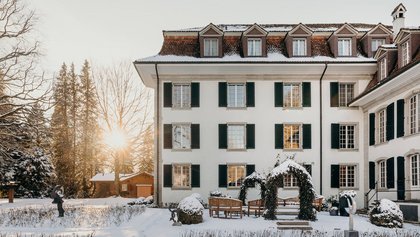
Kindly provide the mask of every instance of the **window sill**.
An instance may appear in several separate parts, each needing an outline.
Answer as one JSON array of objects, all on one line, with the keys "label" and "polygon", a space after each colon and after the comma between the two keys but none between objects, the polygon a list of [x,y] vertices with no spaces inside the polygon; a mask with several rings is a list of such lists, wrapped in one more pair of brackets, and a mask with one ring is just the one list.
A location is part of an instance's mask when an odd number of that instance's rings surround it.
[{"label": "window sill", "polygon": [[191,187],[172,187],[171,190],[191,190]]},{"label": "window sill", "polygon": [[[299,106],[301,107],[287,107],[283,106],[283,110],[303,110],[304,108],[305,107]],[[310,108],[311,107],[307,107],[305,108]]]},{"label": "window sill", "polygon": [[374,147],[378,147],[389,143],[389,141],[385,141],[385,142],[375,144]]},{"label": "window sill", "polygon": [[406,139],[413,137],[418,136],[420,135],[420,132],[415,133],[409,134],[403,136],[403,137],[401,138]]},{"label": "window sill", "polygon": [[171,110],[174,111],[191,110],[192,110],[192,107],[172,107]]},{"label": "window sill", "polygon": [[357,187],[340,187],[339,190],[357,190],[358,192],[359,188]]},{"label": "window sill", "polygon": [[304,149],[302,148],[292,148],[294,149],[287,148],[283,148],[284,153],[285,152],[292,151],[304,151]]},{"label": "window sill", "polygon": [[341,106],[339,106],[335,108],[338,108],[338,110],[359,110],[359,108],[357,107]]},{"label": "window sill", "polygon": [[249,107],[226,107],[227,110],[245,110]]},{"label": "window sill", "polygon": [[226,151],[233,151],[231,152],[239,151],[243,151],[241,152],[246,151],[248,150],[245,148],[237,149],[227,148]]},{"label": "window sill", "polygon": [[236,187],[227,186],[226,188],[229,190],[239,190],[240,188],[240,186]]},{"label": "window sill", "polygon": [[358,148],[346,149],[342,149],[344,148],[340,149],[336,149],[340,152],[357,152],[360,150]]},{"label": "window sill", "polygon": [[192,149],[190,148],[186,149],[171,149],[172,152],[192,152]]},{"label": "window sill", "polygon": [[297,190],[300,188],[297,186],[295,187],[283,187],[283,189],[288,190]]}]

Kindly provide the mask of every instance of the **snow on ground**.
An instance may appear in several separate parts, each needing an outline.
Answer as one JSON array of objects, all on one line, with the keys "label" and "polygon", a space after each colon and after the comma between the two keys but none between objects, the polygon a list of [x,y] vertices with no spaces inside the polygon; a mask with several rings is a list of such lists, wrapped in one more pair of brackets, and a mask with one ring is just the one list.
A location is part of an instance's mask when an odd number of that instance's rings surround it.
[{"label": "snow on ground", "polygon": [[[118,226],[114,225],[99,227],[90,227],[83,224],[79,226],[75,226],[71,228],[60,226],[36,228],[24,226],[2,226],[0,223],[0,236],[30,236],[39,236],[43,234],[47,236],[86,236],[90,235],[107,237],[114,236],[141,237],[165,237],[188,236],[205,236],[201,233],[218,233],[221,231],[225,233],[236,232],[269,232],[277,233],[276,228],[276,221],[269,221],[265,220],[261,217],[257,218],[253,216],[244,216],[243,219],[221,219],[209,217],[208,210],[204,210],[204,222],[196,225],[184,225],[180,227],[174,227],[169,220],[170,216],[168,209],[146,208],[145,212],[133,216],[129,221]],[[317,215],[318,220],[310,223],[314,230],[331,233],[331,237],[334,231],[347,229],[348,225],[348,218],[344,217],[331,216],[326,212],[322,212]],[[116,198],[106,198],[104,199],[83,199],[65,200],[64,207],[81,205],[85,207],[122,206],[134,199]],[[7,212],[15,209],[31,207],[35,208],[56,207],[51,203],[51,199],[16,199],[14,204],[10,204],[4,199],[0,199],[0,212]],[[393,233],[395,230],[375,226],[369,223],[368,218],[355,215],[354,222],[355,229],[364,232],[386,232]],[[420,226],[405,223],[404,230],[413,233],[420,233]],[[295,216],[279,216],[279,218],[285,218],[290,219]],[[63,221],[69,217],[65,216]]]}]

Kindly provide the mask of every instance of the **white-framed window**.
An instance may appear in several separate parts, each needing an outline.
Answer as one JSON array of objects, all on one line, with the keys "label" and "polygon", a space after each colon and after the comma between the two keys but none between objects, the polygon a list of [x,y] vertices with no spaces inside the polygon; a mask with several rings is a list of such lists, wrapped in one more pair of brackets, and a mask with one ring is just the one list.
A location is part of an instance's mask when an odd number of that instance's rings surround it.
[{"label": "white-framed window", "polygon": [[244,124],[228,124],[227,128],[228,138],[228,149],[245,149],[246,147],[246,125]]},{"label": "white-framed window", "polygon": [[307,48],[306,39],[302,38],[294,38],[293,41],[293,56],[306,56],[307,54]]},{"label": "white-framed window", "polygon": [[383,109],[378,112],[377,113],[377,123],[378,127],[377,132],[377,142],[378,144],[382,143],[386,141],[386,109]]},{"label": "white-framed window", "polygon": [[380,80],[382,80],[387,77],[387,61],[386,57],[381,60],[380,60],[379,64],[380,70]]},{"label": "white-framed window", "polygon": [[297,178],[292,174],[287,174],[283,175],[283,181],[284,187],[292,188],[297,187]]},{"label": "white-framed window", "polygon": [[338,56],[351,56],[352,54],[352,42],[351,38],[338,38]]},{"label": "white-framed window", "polygon": [[283,90],[283,106],[286,108],[302,107],[302,98],[301,87],[301,83],[284,83]]},{"label": "white-framed window", "polygon": [[356,187],[356,166],[354,165],[340,165],[339,168],[339,182],[340,188],[352,188]]},{"label": "white-framed window", "polygon": [[300,149],[301,147],[301,136],[302,126],[299,124],[285,124],[284,127],[284,149]]},{"label": "white-framed window", "polygon": [[371,42],[371,50],[372,52],[376,52],[379,47],[380,46],[384,44],[385,44],[385,39],[372,39]]},{"label": "white-framed window", "polygon": [[218,39],[216,38],[205,38],[204,41],[204,56],[207,57],[217,57],[219,53],[218,44]]},{"label": "white-framed window", "polygon": [[379,161],[378,165],[379,173],[378,171],[379,177],[379,184],[378,184],[380,188],[386,188],[386,161],[384,160],[380,161]]},{"label": "white-framed window", "polygon": [[411,186],[415,187],[419,187],[420,185],[420,154],[415,154],[411,156],[410,157],[411,176]]},{"label": "white-framed window", "polygon": [[173,170],[172,171],[173,175],[172,180],[173,185],[171,185],[175,188],[190,188],[191,186],[191,165],[189,164],[173,164],[172,167]]},{"label": "white-framed window", "polygon": [[229,165],[227,166],[228,178],[228,187],[240,187],[242,183],[242,182],[246,176],[246,165]]},{"label": "white-framed window", "polygon": [[121,187],[121,191],[123,192],[127,192],[128,190],[128,184],[122,184]]},{"label": "white-framed window", "polygon": [[402,44],[402,66],[403,66],[407,65],[410,61],[410,51],[409,53],[410,49],[409,43],[408,41]]},{"label": "white-framed window", "polygon": [[174,83],[172,87],[172,107],[175,108],[190,108],[191,106],[191,85],[187,83]]},{"label": "white-framed window", "polygon": [[356,125],[352,124],[340,124],[339,127],[339,145],[340,149],[354,149],[356,148],[355,143]]},{"label": "white-framed window", "polygon": [[408,99],[409,116],[408,117],[408,128],[409,134],[413,134],[418,133],[420,132],[420,93],[412,96]]},{"label": "white-framed window", "polygon": [[189,124],[172,124],[172,131],[173,137],[172,139],[173,149],[191,149],[191,125]]},{"label": "white-framed window", "polygon": [[248,56],[262,56],[262,39],[260,38],[250,38],[247,40],[248,46]]},{"label": "white-framed window", "polygon": [[228,93],[228,100],[227,107],[234,108],[241,108],[246,107],[246,84],[244,83],[228,83],[227,87]]},{"label": "white-framed window", "polygon": [[342,107],[347,107],[348,103],[354,98],[354,83],[339,83],[339,106]]}]

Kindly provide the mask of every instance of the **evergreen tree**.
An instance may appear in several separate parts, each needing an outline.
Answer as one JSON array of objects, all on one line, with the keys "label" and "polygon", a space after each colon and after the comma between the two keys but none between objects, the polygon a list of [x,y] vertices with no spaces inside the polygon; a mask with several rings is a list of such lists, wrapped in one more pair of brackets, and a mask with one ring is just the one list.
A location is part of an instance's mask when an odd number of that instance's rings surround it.
[{"label": "evergreen tree", "polygon": [[79,124],[78,122],[80,105],[80,86],[79,79],[75,72],[75,68],[73,63],[72,63],[68,72],[69,86],[69,103],[68,112],[70,137],[69,138],[71,142],[70,155],[71,153],[71,159],[70,164],[72,177],[75,179],[71,188],[71,194],[76,195],[78,191],[77,182],[78,184],[77,175],[77,169],[79,158],[79,148],[78,144]]},{"label": "evergreen tree", "polygon": [[139,156],[140,156],[138,164],[139,171],[142,172],[153,173],[154,168],[153,157],[154,137],[152,126],[150,125],[146,130],[142,139],[143,140],[140,149],[139,153],[140,152]]},{"label": "evergreen tree", "polygon": [[70,97],[71,87],[70,89],[69,77],[67,71],[67,67],[64,62],[55,83],[54,91],[54,95],[53,95],[55,103],[51,124],[53,143],[52,141],[53,162],[56,170],[57,180],[57,184],[62,185],[65,190],[67,195],[72,196],[76,195],[76,185],[74,173],[74,164],[71,155],[72,141],[70,136],[71,134],[69,120]]},{"label": "evergreen tree", "polygon": [[99,138],[98,136],[99,128],[97,120],[97,103],[96,90],[90,74],[90,67],[88,61],[85,60],[80,76],[80,80],[81,84],[80,89],[81,94],[80,113],[81,139],[80,140],[80,158],[78,168],[78,175],[81,189],[79,197],[88,197],[90,194],[91,185],[89,183],[89,179],[99,171],[99,156],[97,155],[99,152],[98,148],[99,146],[98,142]]},{"label": "evergreen tree", "polygon": [[32,140],[31,144],[43,149],[44,150],[49,151],[50,149],[51,135],[50,129],[47,124],[47,121],[44,115],[44,112],[39,103],[35,103],[32,107],[27,118],[27,124],[31,127],[29,136],[30,136]]}]

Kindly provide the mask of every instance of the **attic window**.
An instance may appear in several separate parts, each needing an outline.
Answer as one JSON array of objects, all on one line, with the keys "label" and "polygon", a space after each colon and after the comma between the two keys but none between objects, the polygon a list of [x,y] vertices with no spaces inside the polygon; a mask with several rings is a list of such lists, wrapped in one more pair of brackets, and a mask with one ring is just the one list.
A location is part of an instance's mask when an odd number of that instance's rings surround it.
[{"label": "attic window", "polygon": [[218,55],[218,39],[214,38],[208,38],[204,39],[204,56],[207,57],[217,57]]},{"label": "attic window", "polygon": [[387,74],[387,62],[386,58],[384,58],[380,61],[379,65],[380,69],[380,80],[384,80],[382,79],[386,78]]},{"label": "attic window", "polygon": [[306,43],[306,39],[300,38],[295,38],[297,39],[293,39],[293,56],[305,56],[307,55],[306,48],[307,48]]},{"label": "attic window", "polygon": [[409,43],[408,41],[402,44],[402,66],[404,66],[406,65],[410,62]]},{"label": "attic window", "polygon": [[399,13],[399,17],[402,18],[403,17],[403,13]]},{"label": "attic window", "polygon": [[251,38],[247,40],[248,46],[248,56],[262,56],[262,40],[259,38]]},{"label": "attic window", "polygon": [[385,39],[372,39],[371,44],[371,50],[372,52],[376,52],[379,47],[380,46],[384,44],[385,44]]},{"label": "attic window", "polygon": [[338,41],[338,56],[351,56],[352,54],[352,47],[351,49],[352,42],[350,38],[339,38]]}]

